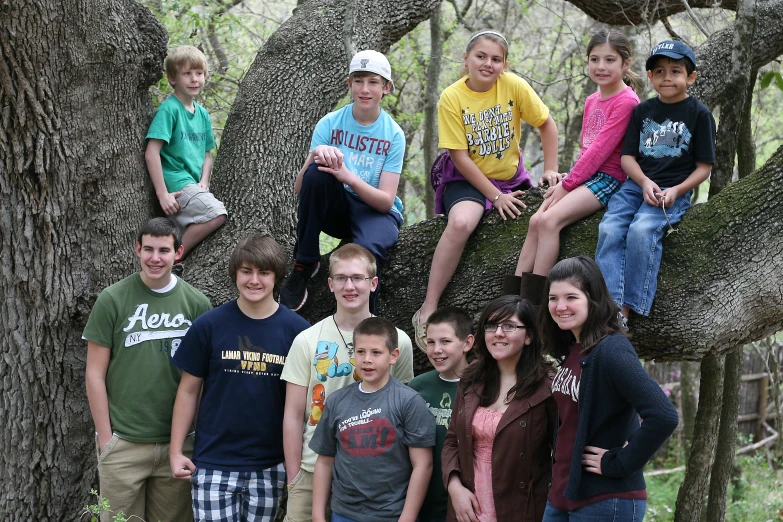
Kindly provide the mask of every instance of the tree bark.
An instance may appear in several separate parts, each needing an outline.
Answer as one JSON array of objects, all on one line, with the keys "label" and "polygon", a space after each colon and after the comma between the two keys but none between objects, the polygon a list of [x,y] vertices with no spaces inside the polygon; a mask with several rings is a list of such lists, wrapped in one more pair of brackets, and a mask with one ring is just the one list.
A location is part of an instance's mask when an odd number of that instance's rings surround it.
[{"label": "tree bark", "polygon": [[674,522],[692,522],[700,520],[709,474],[712,464],[720,419],[725,355],[705,357],[701,363],[701,381],[698,412],[696,418],[693,443],[691,449],[685,476],[678,493]]},{"label": "tree bark", "polygon": [[731,54],[731,67],[721,102],[720,127],[717,134],[716,147],[716,160],[711,173],[709,196],[712,197],[717,194],[731,181],[735,163],[734,159],[743,124],[743,119],[746,115],[745,106],[745,99],[748,93],[748,86],[752,84],[750,79],[752,68],[751,51],[756,19],[756,0],[739,0],[740,4],[733,27],[733,50]]},{"label": "tree bark", "polygon": [[723,396],[720,417],[720,423],[713,467],[711,471],[707,510],[707,520],[711,522],[723,522],[725,516],[728,484],[731,477],[736,449],[737,433],[737,420],[739,412],[739,398],[742,370],[742,347],[738,347],[726,354],[723,382]]},{"label": "tree bark", "polygon": [[[686,11],[686,6],[682,0],[661,0],[654,2],[641,2],[634,0],[570,0],[568,1],[591,17],[602,23],[614,25],[642,25],[647,24],[651,25],[656,21]],[[736,9],[737,0],[722,0],[717,2],[713,0],[689,0],[688,5],[692,8],[719,7],[732,10]]]},{"label": "tree bark", "polygon": [[76,519],[88,498],[90,485],[96,486],[94,429],[84,393],[85,344],[80,335],[97,292],[134,270],[132,248],[138,225],[151,216],[152,202],[142,153],[144,136],[153,111],[148,88],[161,77],[167,37],[163,28],[149,11],[132,0],[16,0],[10,4],[0,0],[0,274],[0,394],[3,398],[0,436],[0,520],[55,521]]},{"label": "tree bark", "polygon": [[434,202],[434,193],[429,177],[430,170],[437,155],[438,147],[438,135],[437,106],[439,98],[439,82],[441,70],[443,46],[443,35],[441,27],[441,7],[437,4],[429,20],[430,30],[430,60],[427,68],[424,110],[424,124],[422,140],[422,144],[424,163],[424,170],[423,195],[426,207],[426,219],[435,217]]},{"label": "tree bark", "polygon": [[682,410],[683,438],[684,456],[689,455],[692,444],[697,408],[697,396],[699,381],[699,364],[694,361],[682,361],[680,364],[680,387]]}]

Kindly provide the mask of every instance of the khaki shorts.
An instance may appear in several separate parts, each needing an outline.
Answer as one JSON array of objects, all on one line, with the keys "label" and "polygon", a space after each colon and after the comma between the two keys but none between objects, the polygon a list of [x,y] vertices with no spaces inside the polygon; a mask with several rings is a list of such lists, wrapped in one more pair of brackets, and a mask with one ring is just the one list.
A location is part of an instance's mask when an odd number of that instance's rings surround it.
[{"label": "khaki shorts", "polygon": [[[96,448],[100,486],[100,495],[107,499],[110,505],[110,511],[101,513],[101,522],[112,522],[116,514],[122,511],[126,517],[136,516],[149,521],[167,521],[188,522],[193,520],[191,489],[190,481],[173,478],[169,460],[169,443],[137,443],[123,440],[115,434],[100,452],[96,435]],[[193,435],[187,437],[183,445],[183,453],[190,458],[193,448]]]},{"label": "khaki shorts", "polygon": [[183,230],[192,224],[197,224],[209,222],[221,215],[228,215],[224,204],[220,201],[210,192],[201,188],[196,184],[191,184],[184,187],[176,200],[181,210],[167,217]]},{"label": "khaki shorts", "polygon": [[[313,473],[300,469],[298,474],[294,478],[288,485],[286,495],[288,501],[281,500],[280,511],[285,510],[285,516],[282,520],[286,522],[312,522]],[[328,521],[331,517],[330,502],[327,501],[326,518]],[[276,516],[274,520],[280,520]]]}]

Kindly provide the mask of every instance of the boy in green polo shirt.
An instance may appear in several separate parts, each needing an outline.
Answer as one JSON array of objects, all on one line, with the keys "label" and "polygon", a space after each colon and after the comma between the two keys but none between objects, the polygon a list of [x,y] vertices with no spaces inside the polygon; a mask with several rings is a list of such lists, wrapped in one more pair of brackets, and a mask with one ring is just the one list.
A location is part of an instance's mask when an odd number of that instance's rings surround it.
[{"label": "boy in green polo shirt", "polygon": [[165,64],[168,80],[174,92],[159,106],[146,137],[147,141],[145,156],[146,164],[162,210],[183,231],[182,236],[183,251],[176,261],[182,261],[193,248],[225,222],[227,214],[225,207],[208,189],[213,159],[210,152],[215,146],[210,118],[205,108],[194,101],[204,86],[207,70],[206,57],[194,46],[183,45],[173,50],[166,59]]}]

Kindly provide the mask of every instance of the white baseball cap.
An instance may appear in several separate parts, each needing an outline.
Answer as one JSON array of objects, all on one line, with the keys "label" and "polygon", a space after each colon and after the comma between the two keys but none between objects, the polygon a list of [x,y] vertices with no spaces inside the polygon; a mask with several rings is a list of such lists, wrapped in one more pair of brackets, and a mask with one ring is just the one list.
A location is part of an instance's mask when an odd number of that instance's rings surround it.
[{"label": "white baseball cap", "polygon": [[388,81],[392,82],[391,71],[391,67],[388,60],[382,53],[372,50],[366,50],[358,52],[354,55],[350,63],[349,71],[349,75],[358,72],[367,72],[374,73],[379,75]]}]

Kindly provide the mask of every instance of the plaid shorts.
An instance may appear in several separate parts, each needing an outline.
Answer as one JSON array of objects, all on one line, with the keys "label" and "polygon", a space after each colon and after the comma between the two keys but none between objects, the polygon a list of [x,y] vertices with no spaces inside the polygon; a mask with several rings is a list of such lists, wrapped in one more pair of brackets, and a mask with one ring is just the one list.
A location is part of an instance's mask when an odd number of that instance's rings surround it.
[{"label": "plaid shorts", "polygon": [[589,189],[598,200],[604,208],[606,207],[610,198],[621,188],[622,183],[605,173],[598,172],[583,184],[585,187]]},{"label": "plaid shorts", "polygon": [[279,499],[285,486],[286,478],[284,464],[281,464],[259,472],[231,472],[198,468],[191,478],[194,516],[196,521],[247,522],[272,521],[277,509]]}]

